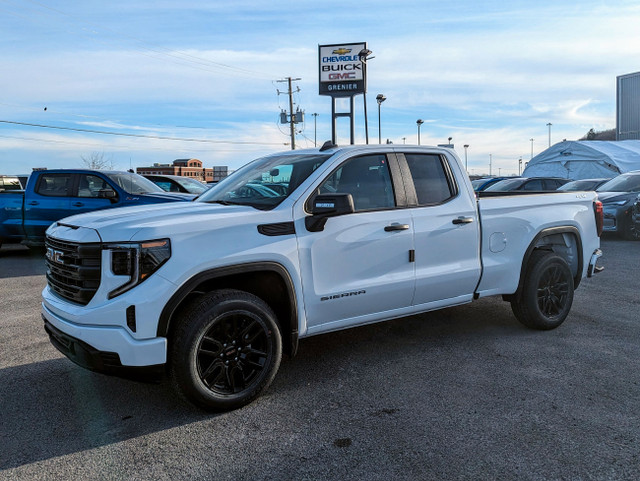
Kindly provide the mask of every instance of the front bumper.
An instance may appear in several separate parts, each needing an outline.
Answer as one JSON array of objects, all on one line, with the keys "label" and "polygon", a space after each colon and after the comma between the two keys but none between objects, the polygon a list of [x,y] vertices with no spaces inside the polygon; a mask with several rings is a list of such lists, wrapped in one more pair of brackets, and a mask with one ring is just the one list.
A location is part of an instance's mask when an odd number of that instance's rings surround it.
[{"label": "front bumper", "polygon": [[619,231],[624,222],[625,217],[628,213],[628,205],[620,206],[603,204],[603,232],[616,233]]},{"label": "front bumper", "polygon": [[44,328],[48,335],[53,346],[75,363],[82,367],[95,372],[143,381],[154,382],[161,380],[164,374],[164,365],[138,366],[123,366],[117,353],[97,350],[88,344],[78,339],[68,335],[56,328],[43,317]]},{"label": "front bumper", "polygon": [[[89,346],[89,351],[112,353],[118,357],[120,365],[124,367],[139,367],[161,365],[166,363],[167,340],[163,337],[157,337],[146,339],[136,339],[125,327],[113,325],[93,325],[81,324],[62,317],[60,311],[56,310],[46,295],[42,307],[42,315],[46,324],[54,328],[62,334],[63,338],[67,338],[75,345]],[[61,350],[63,353],[79,364],[91,369],[94,367],[85,366],[72,357],[73,351],[69,356],[69,350]],[[55,342],[56,347],[60,348]]]}]

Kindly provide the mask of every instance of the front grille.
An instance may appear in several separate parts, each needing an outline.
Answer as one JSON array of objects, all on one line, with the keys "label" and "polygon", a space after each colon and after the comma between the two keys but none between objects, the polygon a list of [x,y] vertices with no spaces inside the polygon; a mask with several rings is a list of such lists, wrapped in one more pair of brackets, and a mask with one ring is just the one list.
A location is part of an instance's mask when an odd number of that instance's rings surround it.
[{"label": "front grille", "polygon": [[92,299],[100,284],[101,266],[101,243],[76,243],[64,241],[47,236],[45,241],[46,251],[47,279],[49,287],[59,295],[68,300],[81,305],[86,305]]}]

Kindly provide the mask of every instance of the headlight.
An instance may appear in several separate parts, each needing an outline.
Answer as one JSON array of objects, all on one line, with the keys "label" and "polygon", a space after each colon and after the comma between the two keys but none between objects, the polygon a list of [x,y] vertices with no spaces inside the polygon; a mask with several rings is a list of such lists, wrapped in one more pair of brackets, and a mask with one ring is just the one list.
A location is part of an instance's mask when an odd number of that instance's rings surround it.
[{"label": "headlight", "polygon": [[126,276],[130,279],[119,287],[109,293],[109,299],[113,298],[131,289],[142,282],[163,265],[171,257],[170,239],[161,239],[159,240],[147,241],[139,243],[128,243],[108,244],[103,247],[111,252],[111,263],[110,267],[113,274],[119,276]]}]

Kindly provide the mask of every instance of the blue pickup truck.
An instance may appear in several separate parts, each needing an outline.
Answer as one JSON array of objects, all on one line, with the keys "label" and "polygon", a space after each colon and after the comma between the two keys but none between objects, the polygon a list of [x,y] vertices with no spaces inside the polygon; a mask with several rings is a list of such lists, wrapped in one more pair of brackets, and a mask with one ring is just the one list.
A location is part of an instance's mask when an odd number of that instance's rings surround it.
[{"label": "blue pickup truck", "polygon": [[24,191],[0,189],[0,244],[21,242],[29,246],[43,245],[45,232],[50,224],[65,217],[99,209],[157,203],[192,200],[195,196],[190,194],[167,193],[152,182],[137,174],[129,172],[61,169],[34,171],[29,177]]}]

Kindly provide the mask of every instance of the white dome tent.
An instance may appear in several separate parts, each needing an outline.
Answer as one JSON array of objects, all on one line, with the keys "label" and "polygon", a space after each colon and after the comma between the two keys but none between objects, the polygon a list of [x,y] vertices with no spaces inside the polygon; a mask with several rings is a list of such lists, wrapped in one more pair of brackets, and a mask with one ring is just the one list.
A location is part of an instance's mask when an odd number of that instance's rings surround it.
[{"label": "white dome tent", "polygon": [[545,176],[566,178],[572,180],[577,180],[591,178],[610,178],[632,170],[640,170],[640,140],[624,140],[622,141],[566,141],[558,143],[537,155],[530,160],[522,175],[526,177],[534,177]]}]

